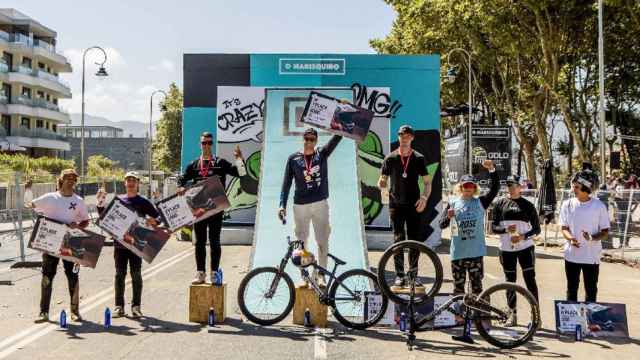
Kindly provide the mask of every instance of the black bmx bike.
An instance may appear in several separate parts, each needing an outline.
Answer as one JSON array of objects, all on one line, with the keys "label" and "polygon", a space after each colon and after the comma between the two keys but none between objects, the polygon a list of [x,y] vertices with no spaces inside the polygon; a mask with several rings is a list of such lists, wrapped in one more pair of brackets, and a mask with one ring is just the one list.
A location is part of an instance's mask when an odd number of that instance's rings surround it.
[{"label": "black bmx bike", "polygon": [[[347,327],[357,329],[365,329],[376,324],[384,315],[388,304],[388,299],[382,295],[376,275],[370,271],[362,269],[353,269],[336,276],[337,267],[347,263],[328,253],[334,264],[333,270],[329,271],[315,262],[299,267],[302,279],[314,290],[318,297],[319,302],[332,308],[334,317],[342,324]],[[303,242],[298,240],[293,241],[287,236],[288,248],[278,267],[258,267],[249,272],[240,283],[237,298],[241,312],[250,321],[260,325],[272,325],[284,320],[291,311],[295,301],[295,290],[293,281],[285,270],[294,250],[303,248]],[[315,272],[322,276],[326,275],[329,279],[326,287],[319,286],[313,274]]]},{"label": "black bmx bike", "polygon": [[[409,240],[393,244],[383,254],[379,262],[378,271],[379,285],[385,296],[400,306],[401,311],[405,311],[407,343],[409,350],[413,349],[416,331],[438,330],[463,326],[463,334],[452,339],[469,343],[473,343],[471,336],[471,323],[473,322],[479,335],[491,344],[499,348],[508,349],[520,346],[532,339],[540,324],[539,306],[533,295],[526,289],[516,284],[507,282],[495,284],[478,294],[473,294],[468,283],[466,293],[449,296],[437,295],[443,283],[443,271],[442,264],[437,254],[423,243]],[[434,301],[439,296],[439,302]]]}]

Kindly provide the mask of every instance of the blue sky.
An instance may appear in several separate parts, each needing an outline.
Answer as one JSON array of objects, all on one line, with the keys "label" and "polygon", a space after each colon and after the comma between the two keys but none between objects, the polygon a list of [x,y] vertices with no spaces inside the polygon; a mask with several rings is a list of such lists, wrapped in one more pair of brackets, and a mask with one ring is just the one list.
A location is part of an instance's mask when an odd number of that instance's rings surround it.
[{"label": "blue sky", "polygon": [[[72,85],[73,100],[61,102],[70,112],[80,113],[80,94],[82,49],[95,45],[106,47],[109,57],[106,67],[111,76],[103,80],[87,76],[86,109],[89,114],[105,117],[113,121],[129,120],[148,121],[149,94],[156,88],[166,89],[171,81],[176,81],[182,88],[182,53],[226,53],[311,52],[374,53],[368,43],[369,39],[382,37],[390,31],[396,12],[381,0],[268,1],[160,0],[112,0],[106,1],[84,0],[3,0],[1,7],[15,8],[58,32],[58,51],[66,55],[74,68],[74,73],[65,77]],[[99,54],[95,52],[87,56],[88,60],[98,60]],[[95,73],[95,68],[87,68],[87,74]]]}]

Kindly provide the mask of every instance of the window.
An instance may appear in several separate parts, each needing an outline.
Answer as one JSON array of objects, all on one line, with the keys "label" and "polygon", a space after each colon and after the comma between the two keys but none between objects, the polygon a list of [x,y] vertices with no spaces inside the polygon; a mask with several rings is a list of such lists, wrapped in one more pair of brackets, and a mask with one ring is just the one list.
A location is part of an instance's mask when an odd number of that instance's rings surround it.
[{"label": "window", "polygon": [[22,96],[29,98],[31,98],[32,93],[31,89],[27,87],[23,87],[22,90]]},{"label": "window", "polygon": [[39,69],[45,71],[46,71],[46,65],[44,63],[40,62],[38,64]]},{"label": "window", "polygon": [[11,135],[11,117],[8,115],[4,115],[3,113],[2,118],[2,123],[1,125],[4,129],[7,137]]},{"label": "window", "polygon": [[2,88],[2,92],[7,98],[7,100],[10,104],[11,100],[11,85],[9,84],[3,83]]},{"label": "window", "polygon": [[57,124],[53,124],[51,125],[51,129],[53,132],[57,132],[58,131]]},{"label": "window", "polygon": [[45,93],[42,91],[37,91],[37,97],[40,98],[45,98]]},{"label": "window", "polygon": [[22,66],[31,68],[32,66],[32,59],[27,57],[23,57],[22,60]]},{"label": "window", "polygon": [[24,128],[30,129],[31,127],[30,122],[30,118],[26,117],[23,117],[21,120],[21,126],[26,127]]},{"label": "window", "polygon": [[42,120],[36,120],[36,128],[43,128],[44,126],[44,121]]}]

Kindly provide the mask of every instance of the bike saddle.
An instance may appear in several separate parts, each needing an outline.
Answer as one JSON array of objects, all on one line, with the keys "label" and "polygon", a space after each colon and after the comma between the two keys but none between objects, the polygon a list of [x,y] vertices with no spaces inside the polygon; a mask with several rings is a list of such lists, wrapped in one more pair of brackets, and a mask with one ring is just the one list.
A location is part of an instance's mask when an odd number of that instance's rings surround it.
[{"label": "bike saddle", "polygon": [[345,265],[346,263],[346,262],[341,260],[335,256],[329,253],[328,256],[332,259],[333,259],[336,264],[339,265]]}]

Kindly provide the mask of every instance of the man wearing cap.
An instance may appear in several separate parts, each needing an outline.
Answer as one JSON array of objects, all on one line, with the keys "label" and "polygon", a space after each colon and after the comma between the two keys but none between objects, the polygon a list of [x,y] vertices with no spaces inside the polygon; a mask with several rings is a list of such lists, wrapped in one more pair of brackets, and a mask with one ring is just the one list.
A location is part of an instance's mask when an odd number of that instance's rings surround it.
[{"label": "man wearing cap", "polygon": [[[493,233],[500,235],[500,262],[503,266],[506,282],[517,282],[517,264],[519,261],[526,287],[538,301],[538,289],[535,277],[535,246],[532,238],[541,232],[538,214],[533,204],[521,196],[523,183],[520,177],[516,175],[509,175],[506,180],[508,196],[498,199],[494,206],[492,226]],[[516,304],[516,297],[508,294],[509,302],[509,307],[513,310],[509,325],[513,326],[517,325]]]},{"label": "man wearing cap", "polygon": [[[386,156],[382,164],[381,175],[378,181],[378,185],[381,190],[386,189],[390,178],[389,209],[394,236],[394,242],[399,242],[407,239],[418,241],[424,241],[420,215],[425,209],[430,193],[431,188],[424,156],[411,148],[411,144],[414,139],[414,131],[410,125],[404,125],[399,128],[398,134],[399,148]],[[402,255],[395,255],[394,260],[396,275],[394,286],[401,287],[405,285],[404,260]],[[419,254],[413,250],[409,255],[410,263],[417,263]],[[425,186],[421,193],[419,186],[420,182]]]},{"label": "man wearing cap", "polygon": [[[85,228],[89,223],[88,212],[83,199],[73,192],[78,178],[78,175],[74,169],[64,169],[57,181],[57,191],[45,194],[32,201],[30,205],[40,215],[66,224],[71,228]],[[41,290],[40,312],[36,322],[48,322],[52,290],[52,283],[55,276],[60,259],[45,253],[43,256]],[[82,319],[79,313],[79,266],[67,260],[62,260],[68,283],[70,298],[71,321],[81,321]]]},{"label": "man wearing cap", "polygon": [[[142,259],[124,246],[118,241],[114,241],[115,281],[114,289],[115,291],[115,307],[113,313],[114,318],[122,317],[126,315],[124,302],[125,280],[127,272],[127,263],[129,266],[131,275],[133,296],[132,299],[132,317],[137,318],[142,317],[141,306],[141,296],[143,285],[143,281],[141,273]],[[146,219],[147,226],[157,226],[159,221],[160,215],[152,203],[147,199],[139,194],[139,176],[137,172],[133,171],[128,171],[124,177],[124,182],[126,194],[118,196],[118,199],[128,207],[136,212],[138,216]],[[124,241],[131,243],[135,240],[127,233],[124,237]],[[99,214],[103,212],[105,208],[98,207]]]},{"label": "man wearing cap", "polygon": [[580,282],[580,273],[582,272],[584,280],[585,296],[585,302],[597,302],[597,285],[599,274],[599,268],[602,245],[601,241],[608,238],[610,223],[606,206],[599,200],[591,196],[592,192],[597,188],[598,177],[592,169],[586,168],[573,175],[572,187],[575,197],[564,201],[560,210],[560,223],[563,236],[566,240],[564,251],[565,263],[565,270],[567,282],[567,301],[577,301],[577,295]]},{"label": "man wearing cap", "polygon": [[[238,173],[238,167],[226,160],[212,154],[213,140],[213,135],[208,132],[203,132],[200,138],[201,150],[201,155],[196,159],[187,165],[178,181],[179,187],[176,193],[183,195],[186,191],[184,187],[190,182],[196,183],[212,176],[219,176],[221,182],[224,188],[226,181],[226,176],[240,177],[246,175]],[[215,274],[219,269],[221,254],[220,236],[221,232],[224,212],[220,212],[194,224],[194,232],[196,237],[195,250],[195,255],[197,271],[192,284],[203,284],[206,280],[205,272],[206,270],[206,249],[207,237],[210,245],[211,257],[211,268],[210,277],[211,283],[215,283]],[[238,145],[233,153],[236,159],[236,163],[243,163],[242,153]]]},{"label": "man wearing cap", "polygon": [[[278,217],[283,220],[286,216],[286,210],[290,189],[293,181],[295,181],[294,203],[293,208],[295,226],[294,230],[296,239],[301,240],[306,244],[309,234],[309,226],[312,221],[318,250],[319,266],[327,267],[328,242],[330,234],[329,205],[327,200],[329,196],[328,171],[327,160],[339,143],[342,137],[336,134],[323,146],[317,149],[318,132],[312,128],[307,128],[303,134],[303,150],[290,155],[286,164],[280,199],[280,207],[278,211]],[[326,286],[324,276],[316,274],[319,286]]]}]

